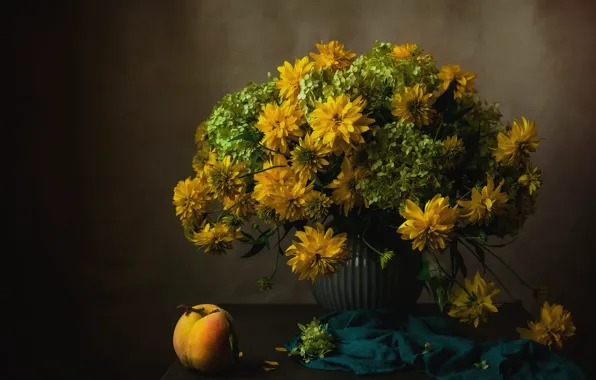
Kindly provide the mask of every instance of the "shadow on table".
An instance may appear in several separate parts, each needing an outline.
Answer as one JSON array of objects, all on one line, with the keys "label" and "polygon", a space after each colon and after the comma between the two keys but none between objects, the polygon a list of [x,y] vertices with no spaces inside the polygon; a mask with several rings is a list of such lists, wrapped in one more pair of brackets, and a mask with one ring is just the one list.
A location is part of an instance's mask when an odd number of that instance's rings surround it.
[{"label": "shadow on table", "polygon": [[187,372],[187,375],[190,375],[198,379],[219,379],[242,378],[257,378],[262,376],[265,371],[263,368],[263,360],[259,360],[250,358],[242,358],[235,367],[227,371],[217,374],[208,374],[195,370],[183,368],[181,365],[179,371]]}]

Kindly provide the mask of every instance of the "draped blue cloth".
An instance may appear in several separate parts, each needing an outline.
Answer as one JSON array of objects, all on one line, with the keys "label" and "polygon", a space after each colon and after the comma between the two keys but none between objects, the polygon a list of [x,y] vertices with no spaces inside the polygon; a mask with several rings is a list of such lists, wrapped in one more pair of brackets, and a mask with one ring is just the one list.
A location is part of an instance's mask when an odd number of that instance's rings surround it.
[{"label": "draped blue cloth", "polygon": [[[449,335],[446,320],[442,317],[419,317],[409,316],[405,322],[390,312],[381,310],[370,310],[331,312],[317,319],[328,326],[328,332],[334,335],[336,348],[324,357],[302,364],[312,369],[349,371],[359,374],[373,374],[394,372],[414,368],[438,379],[445,380],[482,379],[513,379],[578,380],[586,379],[585,374],[578,366],[544,346],[524,339],[510,341],[500,340],[481,342]],[[300,334],[285,345],[286,349],[291,350],[300,342]],[[474,365],[483,361],[489,366],[484,369]],[[425,343],[431,344],[425,353]]]}]

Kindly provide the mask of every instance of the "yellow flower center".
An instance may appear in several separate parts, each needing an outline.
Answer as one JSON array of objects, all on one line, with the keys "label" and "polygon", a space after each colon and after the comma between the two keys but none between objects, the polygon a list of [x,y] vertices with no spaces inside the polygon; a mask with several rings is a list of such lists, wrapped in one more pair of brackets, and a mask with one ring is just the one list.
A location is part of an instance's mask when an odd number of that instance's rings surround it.
[{"label": "yellow flower center", "polygon": [[407,109],[409,113],[413,116],[419,115],[421,112],[422,107],[418,99],[413,99],[415,100],[412,100],[407,103]]},{"label": "yellow flower center", "polygon": [[300,163],[315,163],[316,165],[316,153],[311,150],[301,150],[298,157]]},{"label": "yellow flower center", "polygon": [[350,193],[356,193],[356,188],[357,182],[355,178],[351,178],[353,179],[350,179],[347,185],[348,189]]},{"label": "yellow flower center", "polygon": [[225,170],[221,168],[214,168],[210,174],[211,180],[213,184],[214,187],[219,188],[223,188],[227,189],[232,187],[232,182],[231,184],[229,173]]},{"label": "yellow flower center", "polygon": [[315,253],[310,266],[314,268],[315,267],[319,267],[322,273],[330,273],[334,271],[334,266],[333,266],[337,261],[336,259],[321,256],[321,254],[317,253]]},{"label": "yellow flower center", "polygon": [[474,292],[470,292],[470,293],[468,296],[467,302],[467,306],[474,306],[478,304],[478,300],[477,296]]}]

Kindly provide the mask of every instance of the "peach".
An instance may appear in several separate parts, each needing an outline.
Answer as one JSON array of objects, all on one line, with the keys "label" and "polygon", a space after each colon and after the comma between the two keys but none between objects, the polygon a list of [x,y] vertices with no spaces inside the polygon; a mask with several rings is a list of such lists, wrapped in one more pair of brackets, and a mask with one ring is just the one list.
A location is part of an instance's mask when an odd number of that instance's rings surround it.
[{"label": "peach", "polygon": [[182,364],[186,367],[208,373],[222,372],[234,365],[238,356],[237,340],[232,325],[233,319],[229,313],[215,305],[207,304],[201,304],[191,307],[183,306],[186,310],[177,323],[173,335],[173,343],[175,352]]}]

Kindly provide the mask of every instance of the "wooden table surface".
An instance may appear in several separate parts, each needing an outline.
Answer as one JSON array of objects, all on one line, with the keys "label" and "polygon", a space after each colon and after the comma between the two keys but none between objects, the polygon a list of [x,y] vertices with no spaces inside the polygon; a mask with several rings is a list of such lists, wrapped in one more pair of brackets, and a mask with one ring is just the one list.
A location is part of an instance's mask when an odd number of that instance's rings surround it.
[{"label": "wooden table surface", "polygon": [[[161,380],[226,379],[265,378],[273,380],[278,379],[292,380],[297,379],[317,380],[321,379],[334,380],[357,378],[356,374],[340,371],[325,371],[309,369],[301,365],[294,356],[289,358],[285,352],[277,352],[273,348],[281,346],[299,333],[296,323],[307,323],[314,317],[325,313],[318,305],[219,305],[233,315],[239,339],[240,350],[244,356],[240,359],[240,363],[234,371],[225,375],[211,376],[188,370],[175,360]],[[476,329],[469,325],[460,324],[457,320],[449,318],[453,323],[455,334],[479,340],[498,339],[518,339],[515,327],[524,326],[529,317],[519,304],[505,304],[497,314],[491,314],[488,322]],[[413,370],[383,375],[375,375],[376,378],[390,378],[404,380],[431,379],[431,377]],[[432,315],[438,312],[436,304],[419,304],[414,314],[419,316]],[[280,365],[276,370],[265,372],[261,367],[264,360],[278,361]]]}]

